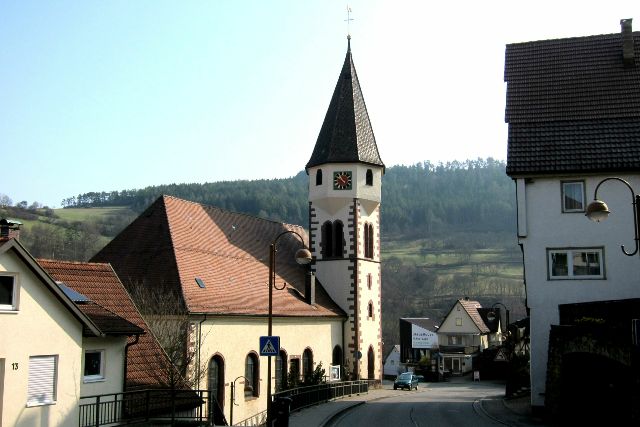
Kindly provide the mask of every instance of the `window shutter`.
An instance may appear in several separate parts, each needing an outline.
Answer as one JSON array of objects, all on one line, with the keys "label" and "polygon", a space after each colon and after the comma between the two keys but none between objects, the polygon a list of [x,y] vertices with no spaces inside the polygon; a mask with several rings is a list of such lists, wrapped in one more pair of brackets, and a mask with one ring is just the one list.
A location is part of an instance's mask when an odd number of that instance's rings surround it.
[{"label": "window shutter", "polygon": [[35,356],[30,358],[29,364],[28,399],[27,403],[33,405],[52,403],[56,401],[56,395],[55,391],[56,387],[57,356]]}]

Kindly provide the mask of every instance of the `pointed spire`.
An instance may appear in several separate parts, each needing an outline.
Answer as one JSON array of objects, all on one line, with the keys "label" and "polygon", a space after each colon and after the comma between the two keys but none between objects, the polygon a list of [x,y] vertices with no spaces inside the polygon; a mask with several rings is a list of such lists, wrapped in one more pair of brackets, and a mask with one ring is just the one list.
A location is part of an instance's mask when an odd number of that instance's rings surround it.
[{"label": "pointed spire", "polygon": [[347,37],[348,47],[344,63],[312,155],[305,169],[325,163],[364,163],[384,167],[378,151],[374,135],[353,62],[350,43],[351,37]]}]

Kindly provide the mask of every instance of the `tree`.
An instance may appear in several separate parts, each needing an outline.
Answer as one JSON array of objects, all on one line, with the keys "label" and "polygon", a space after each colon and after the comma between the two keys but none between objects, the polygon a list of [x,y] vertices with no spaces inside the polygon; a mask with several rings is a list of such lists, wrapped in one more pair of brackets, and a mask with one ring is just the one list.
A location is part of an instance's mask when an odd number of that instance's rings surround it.
[{"label": "tree", "polygon": [[0,192],[0,207],[5,208],[11,206],[12,206],[13,202],[11,198],[5,194],[1,194]]},{"label": "tree", "polygon": [[146,286],[142,283],[128,283],[128,289],[135,304],[152,332],[164,350],[165,355],[155,355],[157,364],[160,368],[156,378],[160,384],[172,390],[176,390],[188,388],[196,388],[200,380],[207,376],[206,362],[202,363],[198,360],[199,350],[207,336],[195,339],[195,325],[191,320],[186,309],[181,303],[181,297],[176,292],[161,284],[157,287]]}]

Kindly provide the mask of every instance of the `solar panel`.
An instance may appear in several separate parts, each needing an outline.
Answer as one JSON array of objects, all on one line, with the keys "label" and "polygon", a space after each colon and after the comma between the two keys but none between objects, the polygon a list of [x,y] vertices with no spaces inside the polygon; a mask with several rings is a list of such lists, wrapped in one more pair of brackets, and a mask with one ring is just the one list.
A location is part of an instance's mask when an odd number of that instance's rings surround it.
[{"label": "solar panel", "polygon": [[92,302],[89,298],[82,294],[74,290],[66,285],[62,282],[56,282],[60,288],[65,294],[68,297],[73,301],[76,302]]}]

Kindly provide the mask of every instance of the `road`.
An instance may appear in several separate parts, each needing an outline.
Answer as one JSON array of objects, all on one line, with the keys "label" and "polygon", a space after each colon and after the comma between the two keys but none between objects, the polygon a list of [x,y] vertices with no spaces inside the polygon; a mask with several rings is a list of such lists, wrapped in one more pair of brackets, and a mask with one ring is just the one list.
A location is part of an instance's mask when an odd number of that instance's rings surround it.
[{"label": "road", "polygon": [[350,410],[328,425],[334,427],[373,427],[377,426],[410,427],[441,427],[469,426],[478,427],[499,426],[503,425],[488,417],[474,406],[474,402],[483,397],[499,395],[504,392],[504,385],[494,384],[487,382],[464,382],[429,383],[422,385],[417,391],[405,392],[401,395],[368,402]]}]

